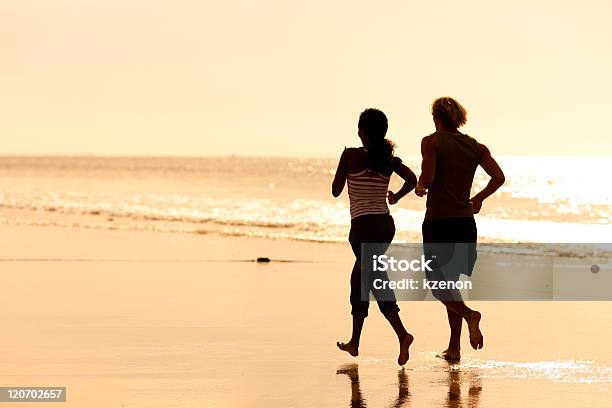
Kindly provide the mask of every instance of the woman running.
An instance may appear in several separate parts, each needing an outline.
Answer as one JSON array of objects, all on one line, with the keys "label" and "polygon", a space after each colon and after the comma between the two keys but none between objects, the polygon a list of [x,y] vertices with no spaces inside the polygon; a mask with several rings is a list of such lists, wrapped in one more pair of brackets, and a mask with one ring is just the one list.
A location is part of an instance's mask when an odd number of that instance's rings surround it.
[{"label": "woman running", "polygon": [[[479,213],[484,200],[493,194],[505,181],[504,174],[486,146],[458,130],[467,120],[467,110],[451,97],[441,97],[432,103],[432,113],[436,131],[432,134],[422,139],[421,149],[422,155],[422,171],[415,193],[419,196],[427,195],[425,220],[422,225],[423,239],[425,250],[438,251],[449,253],[447,246],[451,243],[450,253],[459,248],[458,243],[470,244],[461,248],[467,248],[467,267],[461,271],[450,272],[452,280],[459,280],[459,272],[470,276],[476,259],[477,232],[474,215]],[[446,306],[451,333],[448,348],[439,356],[445,359],[455,361],[460,359],[460,338],[463,319],[468,325],[470,344],[475,350],[483,347],[483,336],[479,327],[481,314],[465,305],[458,291],[436,290],[432,294]],[[485,188],[470,199],[470,193],[475,172],[479,164],[491,178]],[[428,275],[428,279],[437,279],[439,275],[433,277]],[[447,269],[444,277],[449,278]]]},{"label": "woman running", "polygon": [[[350,302],[352,307],[353,325],[351,340],[347,343],[337,343],[337,347],[353,356],[357,356],[363,323],[368,314],[369,300],[369,293],[362,294],[361,243],[379,243],[378,251],[383,254],[395,235],[395,226],[387,205],[396,203],[416,187],[416,175],[394,155],[395,143],[385,138],[388,127],[387,118],[382,111],[375,109],[368,109],[361,113],[358,124],[358,131],[363,147],[345,149],[341,156],[332,186],[332,195],[337,198],[342,192],[347,181],[350,204],[351,224],[349,240],[356,259],[351,274]],[[414,337],[406,331],[399,316],[399,308],[395,300],[387,301],[378,300],[378,306],[396,333],[400,346],[398,364],[403,365],[409,360],[409,349]],[[395,193],[388,190],[390,176],[394,172],[405,180],[401,189]]]}]

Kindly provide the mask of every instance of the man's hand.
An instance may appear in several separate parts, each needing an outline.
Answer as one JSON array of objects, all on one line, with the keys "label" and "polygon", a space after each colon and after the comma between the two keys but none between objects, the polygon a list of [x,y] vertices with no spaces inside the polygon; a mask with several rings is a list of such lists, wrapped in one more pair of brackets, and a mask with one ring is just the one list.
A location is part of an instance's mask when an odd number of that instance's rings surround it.
[{"label": "man's hand", "polygon": [[419,182],[415,188],[415,194],[420,197],[422,197],[426,195],[427,193],[427,189],[422,186],[420,182]]},{"label": "man's hand", "polygon": [[395,193],[394,193],[390,190],[388,190],[387,196],[389,204],[392,205],[396,204],[399,200]]},{"label": "man's hand", "polygon": [[470,201],[472,205],[473,211],[474,214],[478,214],[480,212],[482,205],[482,200],[476,197],[475,197],[470,200]]}]

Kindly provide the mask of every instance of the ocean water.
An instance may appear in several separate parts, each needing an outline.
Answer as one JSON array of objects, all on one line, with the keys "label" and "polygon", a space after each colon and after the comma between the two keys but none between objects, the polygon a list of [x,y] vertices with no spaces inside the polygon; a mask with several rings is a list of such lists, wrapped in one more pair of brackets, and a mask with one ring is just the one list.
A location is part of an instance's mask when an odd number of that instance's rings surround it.
[{"label": "ocean water", "polygon": [[[337,200],[330,195],[330,185],[335,171],[336,159],[214,157],[190,158],[104,157],[0,157],[0,223],[50,225],[113,229],[140,229],[204,234],[213,233],[319,241],[346,241],[350,220],[346,192]],[[610,224],[612,198],[608,178],[612,171],[612,156],[531,157],[501,157],[499,161],[506,174],[506,183],[494,197],[486,201],[477,219],[480,239],[485,242],[610,242],[612,235]],[[426,201],[412,194],[391,208],[397,227],[396,241],[418,241]],[[482,188],[487,182],[486,174],[479,170],[472,190]],[[419,159],[414,157],[403,160],[419,175]],[[395,175],[391,187],[396,190],[402,182]]]}]

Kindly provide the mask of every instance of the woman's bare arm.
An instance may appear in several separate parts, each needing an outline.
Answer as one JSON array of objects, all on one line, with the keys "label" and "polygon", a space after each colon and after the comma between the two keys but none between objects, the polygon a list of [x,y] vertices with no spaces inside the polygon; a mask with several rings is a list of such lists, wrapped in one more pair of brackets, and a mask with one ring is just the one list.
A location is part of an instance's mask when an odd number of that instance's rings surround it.
[{"label": "woman's bare arm", "polygon": [[346,182],[347,172],[346,168],[347,168],[346,162],[347,160],[347,149],[345,148],[340,158],[333,182],[332,183],[332,195],[337,198],[342,192],[344,188]]},{"label": "woman's bare arm", "polygon": [[471,199],[474,214],[478,214],[482,206],[482,202],[500,188],[505,183],[505,177],[503,172],[499,165],[492,156],[489,150],[485,145],[481,145],[483,149],[483,156],[480,165],[491,178],[486,186],[477,194]]},{"label": "woman's bare arm", "polygon": [[403,186],[395,193],[389,190],[388,193],[388,198],[389,204],[393,205],[415,188],[417,181],[416,176],[411,169],[398,160],[394,167],[394,172],[400,176],[404,181]]}]

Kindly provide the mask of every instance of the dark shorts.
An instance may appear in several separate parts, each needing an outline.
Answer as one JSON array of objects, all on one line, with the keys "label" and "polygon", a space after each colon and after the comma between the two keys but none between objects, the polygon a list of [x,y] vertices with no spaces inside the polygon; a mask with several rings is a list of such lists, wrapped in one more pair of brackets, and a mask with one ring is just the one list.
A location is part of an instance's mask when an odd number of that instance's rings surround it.
[{"label": "dark shorts", "polygon": [[[351,285],[350,300],[352,308],[352,315],[365,318],[368,314],[369,302],[369,293],[364,292],[365,288],[370,288],[369,281],[364,283],[364,276],[367,281],[372,275],[362,272],[362,243],[374,243],[378,244],[375,252],[380,253],[384,253],[390,244],[395,234],[395,228],[394,221],[390,214],[369,214],[357,217],[351,221],[351,228],[349,236],[349,241],[356,259],[351,274]],[[373,294],[375,298],[393,299],[394,300],[378,301],[378,305],[382,313],[386,315],[399,312],[399,308],[392,293],[391,294],[385,293],[385,296],[379,296],[374,292]]]},{"label": "dark shorts", "polygon": [[426,273],[428,280],[450,280],[457,281],[461,273],[471,277],[477,257],[476,245],[477,239],[477,230],[475,221],[473,217],[463,217],[459,218],[445,218],[429,220],[425,220],[422,225],[423,242],[424,252],[427,259],[432,259],[433,271]]}]

